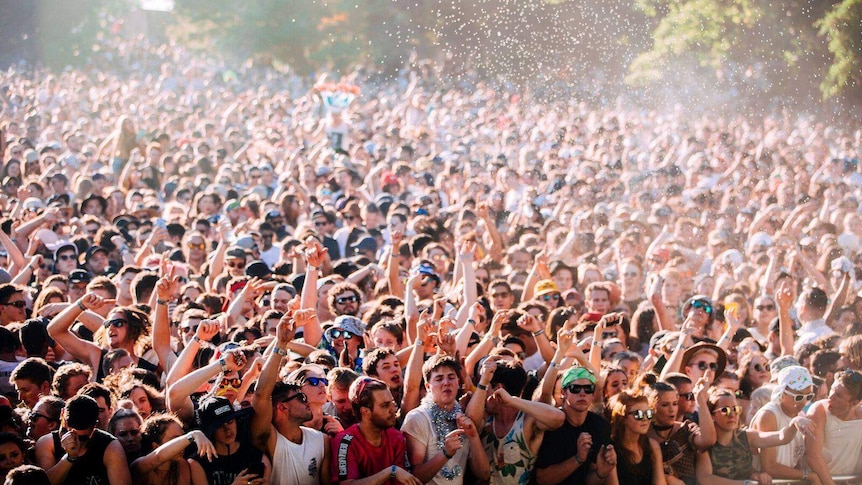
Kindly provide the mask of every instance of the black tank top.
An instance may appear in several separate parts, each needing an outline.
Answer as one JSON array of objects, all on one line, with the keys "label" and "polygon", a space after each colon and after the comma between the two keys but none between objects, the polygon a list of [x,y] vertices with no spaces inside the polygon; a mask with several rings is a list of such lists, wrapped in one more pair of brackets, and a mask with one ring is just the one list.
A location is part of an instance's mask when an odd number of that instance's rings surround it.
[{"label": "black tank top", "polygon": [[[97,428],[87,445],[86,452],[73,463],[64,483],[71,485],[83,484],[104,485],[109,485],[107,469],[104,463],[105,452],[110,443],[116,439],[110,434]],[[54,457],[59,462],[65,454],[61,441],[60,430],[51,432],[54,444]]]},{"label": "black tank top", "polygon": [[237,451],[230,455],[219,455],[211,461],[206,458],[201,458],[196,455],[190,457],[200,464],[209,480],[209,485],[230,485],[241,472],[252,464],[261,462],[263,455],[261,451],[254,447],[246,443],[241,443]]}]

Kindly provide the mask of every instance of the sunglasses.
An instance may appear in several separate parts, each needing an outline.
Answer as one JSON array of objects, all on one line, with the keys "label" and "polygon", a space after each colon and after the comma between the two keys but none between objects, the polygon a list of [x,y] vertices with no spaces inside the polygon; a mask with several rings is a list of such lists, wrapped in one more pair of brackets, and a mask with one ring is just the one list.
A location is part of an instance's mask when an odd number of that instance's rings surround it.
[{"label": "sunglasses", "polygon": [[36,412],[32,412],[28,417],[28,422],[34,422],[41,418],[43,418],[50,422],[53,422],[58,421],[47,416]]},{"label": "sunglasses", "polygon": [[136,429],[132,429],[130,430],[117,432],[116,435],[117,437],[124,438],[128,436],[135,437],[133,436],[137,436],[140,434],[140,430]]},{"label": "sunglasses", "polygon": [[242,385],[242,381],[239,377],[230,379],[224,378],[219,382],[219,388],[225,389],[223,388],[231,387],[235,389],[239,389]]},{"label": "sunglasses", "polygon": [[301,393],[294,394],[294,395],[287,398],[283,401],[282,402],[286,403],[291,401],[295,399],[297,399],[302,403],[306,403],[308,402],[308,398],[305,394],[300,392]]},{"label": "sunglasses", "polygon": [[759,363],[753,365],[753,369],[758,372],[766,371],[770,371],[770,365],[767,363],[762,365]]},{"label": "sunglasses", "polygon": [[572,394],[578,394],[583,391],[584,393],[589,395],[594,393],[596,388],[595,384],[588,384],[584,385],[572,384],[565,389]]},{"label": "sunglasses", "polygon": [[351,221],[355,219],[356,219],[356,217],[351,215],[346,215],[342,216],[345,221]]},{"label": "sunglasses", "polygon": [[329,223],[326,221],[315,221],[314,224],[315,227],[320,227],[325,226]]},{"label": "sunglasses", "polygon": [[314,377],[306,377],[305,382],[313,386],[318,386],[323,383],[324,387],[328,385],[328,379],[324,378]]},{"label": "sunglasses", "polygon": [[814,393],[804,394],[796,394],[789,391],[785,391],[786,395],[794,397],[795,402],[800,402],[804,400],[809,402],[813,400],[814,396],[815,396]]},{"label": "sunglasses", "polygon": [[497,293],[492,293],[489,295],[493,298],[505,298],[510,296],[512,294],[508,292],[499,292]]},{"label": "sunglasses", "polygon": [[699,309],[703,310],[706,314],[711,314],[712,312],[712,307],[709,303],[699,300],[695,300],[692,304],[692,308],[695,309]]},{"label": "sunglasses", "polygon": [[11,302],[5,303],[2,305],[8,306],[12,306],[19,309],[22,309],[26,307],[26,302],[24,301],[14,301],[16,302]]},{"label": "sunglasses", "polygon": [[352,296],[338,297],[335,300],[336,304],[354,303],[358,301],[358,297],[355,295],[350,295]]},{"label": "sunglasses", "polygon": [[771,311],[775,310],[775,306],[772,304],[768,304],[770,305],[758,305],[757,304],[756,309],[760,311]]},{"label": "sunglasses", "polygon": [[332,338],[335,339],[343,337],[345,340],[349,340],[353,338],[353,334],[349,332],[341,330],[336,329],[331,332]]},{"label": "sunglasses", "polygon": [[650,409],[646,410],[638,410],[627,413],[627,414],[632,416],[636,421],[651,420],[654,415],[654,411]]},{"label": "sunglasses", "polygon": [[121,328],[127,324],[127,321],[123,319],[117,318],[119,319],[108,320],[103,323],[103,328],[108,328],[112,326],[115,328]]},{"label": "sunglasses", "polygon": [[602,339],[606,340],[607,339],[615,338],[617,337],[617,333],[615,332],[603,332],[602,335]]},{"label": "sunglasses", "polygon": [[701,362],[694,362],[687,364],[690,366],[697,366],[701,371],[705,371],[708,369],[713,370],[711,371],[716,371],[718,367],[717,363],[707,363],[703,361],[699,361]]},{"label": "sunglasses", "polygon": [[693,392],[689,392],[687,393],[683,393],[679,395],[680,398],[685,400],[688,401],[693,401],[695,400],[695,396]]},{"label": "sunglasses", "polygon": [[190,333],[196,331],[197,327],[198,326],[180,326],[179,329],[184,333]]},{"label": "sunglasses", "polygon": [[66,261],[71,260],[75,260],[76,258],[74,255],[66,254],[62,255],[59,255],[58,258],[59,260]]},{"label": "sunglasses", "polygon": [[541,300],[542,300],[546,302],[553,300],[554,301],[559,301],[560,297],[560,295],[556,293],[551,293],[553,294],[546,294],[541,296]]},{"label": "sunglasses", "polygon": [[193,243],[189,242],[188,244],[187,242],[187,247],[191,249],[204,250],[206,246],[205,247],[205,243]]},{"label": "sunglasses", "polygon": [[714,410],[713,413],[718,413],[728,417],[736,415],[741,415],[742,411],[742,407],[738,405],[734,406],[728,406],[720,408]]},{"label": "sunglasses", "polygon": [[227,262],[226,265],[231,268],[245,268],[246,264],[243,262]]}]

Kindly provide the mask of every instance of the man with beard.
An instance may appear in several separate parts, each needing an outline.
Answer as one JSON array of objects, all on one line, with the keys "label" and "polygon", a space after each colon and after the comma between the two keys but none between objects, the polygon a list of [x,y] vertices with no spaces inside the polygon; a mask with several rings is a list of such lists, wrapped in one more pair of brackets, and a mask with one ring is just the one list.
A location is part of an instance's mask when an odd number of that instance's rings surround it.
[{"label": "man with beard", "polygon": [[402,404],[403,392],[403,374],[401,366],[397,356],[395,352],[388,348],[377,348],[368,353],[363,362],[363,370],[365,374],[380,380],[386,383],[395,400],[396,407],[400,409]]},{"label": "man with beard", "polygon": [[287,347],[293,338],[296,326],[303,326],[313,315],[313,309],[299,310],[295,315],[287,314],[278,322],[276,348],[269,354],[259,377],[252,403],[255,412],[250,424],[253,444],[270,458],[272,465],[271,483],[312,484],[330,483],[329,450],[329,438],[321,432],[300,425],[313,417],[306,395],[301,391],[301,385],[293,382],[277,382],[282,361],[289,353]]},{"label": "man with beard", "polygon": [[339,433],[332,442],[332,453],[337,457],[332,466],[332,474],[341,485],[380,485],[393,482],[411,485],[418,485],[422,482],[405,470],[410,467],[407,455],[407,443],[404,434],[394,428],[397,414],[396,402],[387,384],[380,380],[370,377],[361,377],[352,383],[350,389],[350,399],[355,415],[360,417],[360,421]]}]

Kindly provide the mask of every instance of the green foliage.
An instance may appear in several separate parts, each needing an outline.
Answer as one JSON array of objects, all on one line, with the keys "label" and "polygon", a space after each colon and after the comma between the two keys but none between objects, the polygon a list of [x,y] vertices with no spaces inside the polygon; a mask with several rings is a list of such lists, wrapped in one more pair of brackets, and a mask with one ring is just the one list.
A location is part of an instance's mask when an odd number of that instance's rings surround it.
[{"label": "green foliage", "polygon": [[828,49],[832,57],[832,61],[820,86],[824,98],[830,98],[850,89],[858,89],[862,80],[862,0],[844,0],[832,8],[818,24],[820,35],[828,37]]}]

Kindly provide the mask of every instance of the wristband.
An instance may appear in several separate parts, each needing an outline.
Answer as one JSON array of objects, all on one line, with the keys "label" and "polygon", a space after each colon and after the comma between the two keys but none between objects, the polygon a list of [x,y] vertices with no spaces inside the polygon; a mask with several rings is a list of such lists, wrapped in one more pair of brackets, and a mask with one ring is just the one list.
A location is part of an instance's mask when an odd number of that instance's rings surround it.
[{"label": "wristband", "polygon": [[534,332],[532,332],[532,336],[535,337],[542,336],[540,335],[545,335],[545,333],[544,329],[541,329]]},{"label": "wristband", "polygon": [[221,367],[222,372],[225,373],[229,372],[225,358],[220,358],[219,361],[218,361]]},{"label": "wristband", "polygon": [[558,368],[559,366],[559,364],[553,361],[552,360],[549,364],[549,367],[552,368]]},{"label": "wristband", "polygon": [[468,319],[467,318],[466,323],[471,324],[475,326],[478,323],[473,319]]},{"label": "wristband", "polygon": [[580,460],[582,459],[578,458],[578,454],[576,452],[575,454],[575,460],[578,464],[578,466],[580,466],[587,462],[585,462]]},{"label": "wristband", "polygon": [[67,460],[69,462],[73,464],[79,459],[70,457],[68,454],[65,454],[63,458]]},{"label": "wristband", "polygon": [[809,471],[807,468],[804,468],[802,471],[803,475],[802,478],[803,480],[807,480],[808,479]]},{"label": "wristband", "polygon": [[394,481],[396,479],[396,475],[397,469],[396,465],[392,465],[390,471],[390,481]]},{"label": "wristband", "polygon": [[418,347],[423,347],[424,345],[424,341],[418,339],[414,341],[414,345]]},{"label": "wristband", "polygon": [[196,444],[196,442],[193,434],[189,434],[189,435],[187,438],[190,444]]},{"label": "wristband", "polygon": [[602,477],[598,472],[596,468],[594,471],[596,475],[600,480],[605,481],[608,477],[608,475]]},{"label": "wristband", "polygon": [[283,357],[287,357],[289,353],[290,352],[286,349],[281,349],[275,346],[273,351],[277,354]]},{"label": "wristband", "polygon": [[191,341],[193,341],[197,342],[202,345],[203,345],[203,343],[202,341],[196,333],[192,338]]},{"label": "wristband", "polygon": [[168,300],[157,299],[156,301],[158,305],[163,305],[167,306],[169,302],[168,301]]},{"label": "wristband", "polygon": [[454,453],[453,455],[449,455],[446,451],[444,447],[442,450],[443,457],[444,456],[447,460],[447,461],[452,459],[454,457]]},{"label": "wristband", "polygon": [[477,391],[478,390],[486,391],[488,387],[487,386],[487,385],[479,383],[476,387],[477,387]]},{"label": "wristband", "polygon": [[77,301],[77,305],[78,307],[82,312],[87,310],[85,306],[83,304],[81,300]]},{"label": "wristband", "polygon": [[603,341],[600,341],[594,340],[592,343],[593,346],[596,346],[601,347],[603,345]]}]

